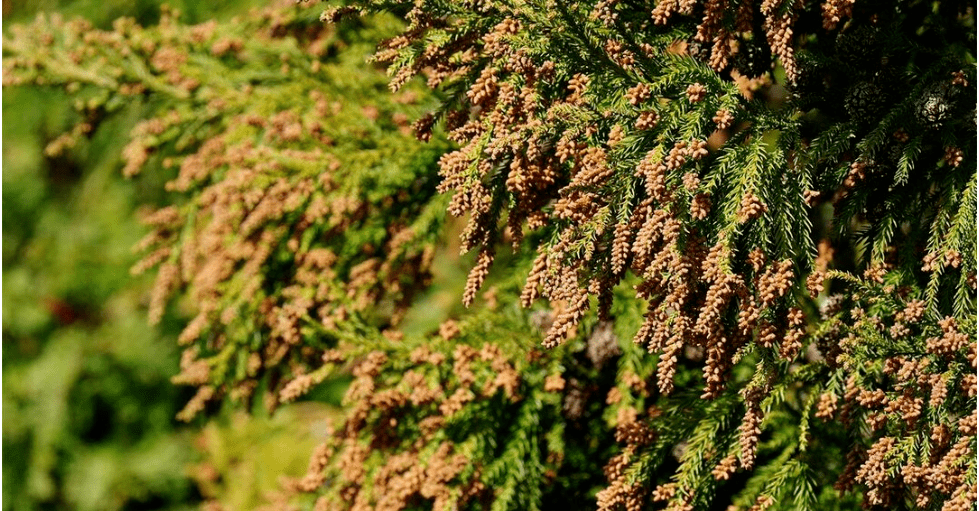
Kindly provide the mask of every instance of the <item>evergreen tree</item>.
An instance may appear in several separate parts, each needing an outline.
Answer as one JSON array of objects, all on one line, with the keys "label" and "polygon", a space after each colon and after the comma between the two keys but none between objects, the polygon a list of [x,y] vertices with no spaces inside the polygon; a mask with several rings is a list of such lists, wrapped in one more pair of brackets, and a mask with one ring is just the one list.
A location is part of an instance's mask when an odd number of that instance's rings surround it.
[{"label": "evergreen tree", "polygon": [[[200,388],[179,417],[188,419],[217,401],[274,407],[301,397],[328,379],[351,373],[345,419],[313,453],[307,474],[287,480],[275,503],[326,509],[551,509],[557,506],[642,509],[657,501],[669,509],[916,509],[967,510],[976,500],[976,207],[975,10],[961,2],[660,2],[446,1],[360,1],[326,10],[323,25],[302,7],[267,11],[232,24],[184,26],[171,16],[150,30],[122,21],[107,33],[74,23],[40,22],[5,41],[5,84],[42,83],[68,86],[89,118],[52,150],[69,145],[126,102],[141,97],[157,109],[133,133],[125,152],[127,174],[178,167],[167,187],[182,197],[147,218],[154,231],[139,245],[149,254],[137,271],[159,265],[149,316],[159,318],[171,294],[184,297],[194,316],[178,340],[186,348],[178,381]],[[476,256],[460,299],[469,309],[425,333],[405,333],[404,320],[428,285],[448,229],[444,212],[466,218],[458,247]],[[373,71],[350,72],[369,47],[385,36],[373,60],[386,66],[394,95],[380,93],[384,81]],[[349,18],[377,11],[403,16],[403,27],[391,17]],[[411,118],[423,144],[406,140]]]}]

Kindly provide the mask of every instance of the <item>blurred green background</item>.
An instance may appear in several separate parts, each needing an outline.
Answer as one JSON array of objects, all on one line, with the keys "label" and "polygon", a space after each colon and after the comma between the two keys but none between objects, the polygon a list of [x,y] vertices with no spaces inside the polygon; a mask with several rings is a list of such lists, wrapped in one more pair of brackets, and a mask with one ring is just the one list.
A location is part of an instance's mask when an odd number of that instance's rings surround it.
[{"label": "blurred green background", "polygon": [[[169,316],[159,328],[147,325],[146,300],[152,276],[132,277],[128,270],[137,259],[131,248],[146,232],[138,220],[137,204],[164,202],[161,181],[149,176],[130,182],[121,177],[119,156],[128,133],[143,113],[138,103],[101,125],[93,137],[63,157],[46,157],[44,146],[78,121],[66,94],[48,89],[6,87],[3,96],[2,234],[3,238],[3,510],[60,509],[97,510],[144,509],[195,509],[204,501],[218,502],[226,509],[250,509],[262,503],[277,487],[279,474],[303,473],[316,436],[322,436],[329,407],[311,402],[283,410],[272,419],[226,412],[206,423],[180,424],[173,418],[194,391],[171,384],[169,378],[178,372],[179,353],[175,341],[182,319]],[[144,25],[159,20],[160,4],[154,0],[10,1],[3,2],[4,29],[44,12],[87,18],[100,27],[109,27],[118,16],[131,16]],[[208,2],[170,1],[188,23],[232,16],[264,2],[216,0]]]}]

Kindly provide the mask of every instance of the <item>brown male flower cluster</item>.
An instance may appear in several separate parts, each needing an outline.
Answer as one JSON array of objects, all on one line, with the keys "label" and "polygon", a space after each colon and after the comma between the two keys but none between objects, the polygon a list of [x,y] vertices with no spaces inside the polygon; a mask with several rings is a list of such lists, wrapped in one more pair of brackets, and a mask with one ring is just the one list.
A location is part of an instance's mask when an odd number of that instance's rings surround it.
[{"label": "brown male flower cluster", "polygon": [[952,167],[958,167],[962,162],[964,158],[964,155],[962,150],[958,148],[949,146],[945,148],[944,160],[946,164]]},{"label": "brown male flower cluster", "polygon": [[730,128],[733,124],[734,120],[734,116],[728,109],[722,109],[717,111],[715,115],[712,119],[717,125],[718,129],[722,130]]},{"label": "brown male flower cluster", "polygon": [[630,457],[634,455],[634,449],[627,448],[625,452],[612,458],[605,468],[606,477],[610,482],[609,486],[599,492],[597,496],[599,511],[610,511],[623,508],[629,511],[638,511],[643,508],[648,491],[639,483],[627,483],[625,469],[629,465]]},{"label": "brown male flower cluster", "polygon": [[760,406],[760,401],[764,394],[761,388],[748,388],[745,394],[745,398],[747,410],[739,428],[739,443],[741,448],[739,458],[741,467],[750,470],[754,465],[757,452],[757,446],[761,432],[762,412]]},{"label": "brown male flower cluster", "polygon": [[706,89],[701,83],[695,83],[688,86],[686,90],[686,94],[689,101],[695,103],[699,102],[703,100],[706,94]]},{"label": "brown male flower cluster", "polygon": [[833,30],[845,18],[852,16],[853,8],[856,0],[826,0],[821,4],[823,20],[823,28],[827,30]]},{"label": "brown male flower cluster", "polygon": [[762,214],[767,211],[767,206],[756,196],[750,192],[742,198],[740,210],[738,212],[738,218],[740,222],[744,222],[761,217]]}]

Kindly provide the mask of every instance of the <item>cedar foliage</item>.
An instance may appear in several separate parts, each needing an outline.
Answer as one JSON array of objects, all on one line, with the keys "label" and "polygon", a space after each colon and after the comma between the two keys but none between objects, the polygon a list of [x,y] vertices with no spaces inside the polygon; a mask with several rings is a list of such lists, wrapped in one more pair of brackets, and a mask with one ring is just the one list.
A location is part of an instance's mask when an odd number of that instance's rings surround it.
[{"label": "cedar foliage", "polygon": [[[321,509],[543,509],[594,501],[599,509],[725,509],[967,509],[976,499],[976,222],[975,10],[965,2],[741,2],[528,2],[432,1],[355,2],[326,10],[322,25],[305,8],[278,9],[228,24],[180,25],[174,15],[152,30],[121,21],[112,33],[46,20],[5,40],[5,84],[40,83],[68,86],[90,118],[52,150],[64,148],[124,102],[141,97],[159,109],[134,131],[125,153],[127,174],[179,167],[168,187],[182,197],[146,219],[155,228],[140,247],[149,254],[136,270],[160,266],[149,315],[157,319],[171,294],[186,297],[195,314],[178,341],[186,347],[179,382],[200,387],[180,417],[187,419],[217,400],[274,407],[300,397],[328,378],[351,373],[346,419],[313,454],[307,475],[286,480],[275,504]],[[476,258],[461,298],[470,310],[428,335],[404,335],[398,327],[430,277],[447,225],[443,211],[467,219],[459,240]],[[371,71],[347,74],[362,50],[385,37],[373,59],[387,68],[394,96],[377,92],[384,80]],[[390,17],[350,19],[349,14],[382,12],[403,16],[401,28]],[[406,140],[408,118],[425,145]],[[497,282],[477,300],[487,279]]]}]

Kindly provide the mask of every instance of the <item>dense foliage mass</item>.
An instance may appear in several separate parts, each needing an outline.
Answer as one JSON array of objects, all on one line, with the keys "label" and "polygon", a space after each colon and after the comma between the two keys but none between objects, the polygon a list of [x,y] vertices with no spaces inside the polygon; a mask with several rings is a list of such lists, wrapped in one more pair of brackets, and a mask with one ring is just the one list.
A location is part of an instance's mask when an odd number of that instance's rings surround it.
[{"label": "dense foliage mass", "polygon": [[[149,308],[151,320],[162,316],[170,295],[182,296],[194,315],[178,340],[186,348],[177,381],[200,389],[179,416],[187,421],[214,401],[277,405],[300,398],[328,379],[351,373],[344,418],[313,453],[307,474],[287,479],[274,504],[322,509],[539,509],[595,503],[599,509],[716,509],[968,509],[976,499],[976,145],[975,10],[960,2],[697,2],[501,2],[473,1],[356,2],[326,10],[323,25],[304,7],[270,10],[234,23],[185,26],[168,16],[154,29],[119,21],[112,32],[44,19],[5,40],[4,83],[66,86],[89,118],[48,149],[62,151],[129,100],[143,99],[155,109],[131,134],[124,152],[126,174],[177,171],[166,187],[181,197],[147,218],[154,230],[139,246],[148,256],[135,270],[159,266]],[[476,256],[460,299],[470,310],[421,335],[401,328],[432,279],[433,263],[448,242],[445,213],[464,218],[459,248]],[[384,81],[373,71],[344,72],[383,36],[373,60],[387,66],[394,95],[381,92]],[[410,119],[425,144],[407,141]]]}]

